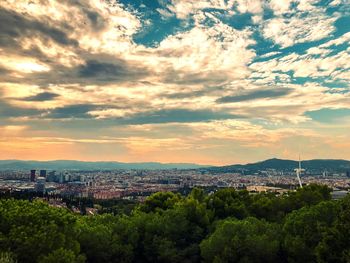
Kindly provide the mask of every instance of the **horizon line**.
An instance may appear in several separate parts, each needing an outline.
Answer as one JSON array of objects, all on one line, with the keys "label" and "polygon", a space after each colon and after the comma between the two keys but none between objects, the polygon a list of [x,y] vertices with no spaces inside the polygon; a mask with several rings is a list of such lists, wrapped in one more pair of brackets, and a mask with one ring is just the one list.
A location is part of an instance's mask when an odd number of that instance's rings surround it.
[{"label": "horizon line", "polygon": [[[168,162],[148,161],[128,162],[112,160],[95,160],[91,161],[89,160],[67,159],[50,159],[44,160],[22,159],[0,159],[0,161],[10,161],[31,162],[47,162],[68,161],[87,163],[110,163],[133,164],[139,164],[152,163],[164,165],[177,165],[175,164],[183,165],[187,165],[210,166],[216,166],[220,167],[221,166],[240,165],[244,165],[257,163],[275,159],[279,160],[292,161],[298,162],[298,160],[281,158],[276,157],[272,157],[270,158],[264,159],[256,161],[252,161],[241,163],[233,163],[235,162],[224,164],[211,164],[205,163],[207,164],[188,162]],[[301,162],[319,160],[331,160],[336,161],[334,160],[345,161],[350,161],[350,160],[346,159],[341,159],[335,158],[337,159],[329,158],[315,158],[311,159],[307,159],[301,160]]]}]

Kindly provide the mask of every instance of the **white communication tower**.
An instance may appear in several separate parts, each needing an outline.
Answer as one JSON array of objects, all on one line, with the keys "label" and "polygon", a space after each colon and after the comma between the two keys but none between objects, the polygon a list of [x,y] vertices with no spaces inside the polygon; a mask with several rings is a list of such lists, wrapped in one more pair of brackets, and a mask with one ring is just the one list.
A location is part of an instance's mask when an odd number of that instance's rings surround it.
[{"label": "white communication tower", "polygon": [[293,170],[296,172],[296,173],[299,184],[301,188],[303,187],[302,184],[300,176],[302,173],[303,172],[306,170],[301,168],[301,164],[300,155],[299,156],[299,167]]}]

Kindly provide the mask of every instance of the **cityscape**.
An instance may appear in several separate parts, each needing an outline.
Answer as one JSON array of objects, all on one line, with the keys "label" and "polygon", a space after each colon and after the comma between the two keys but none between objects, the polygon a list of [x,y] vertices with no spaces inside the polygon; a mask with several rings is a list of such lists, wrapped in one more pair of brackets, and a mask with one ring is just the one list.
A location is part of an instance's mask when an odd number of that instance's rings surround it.
[{"label": "cityscape", "polygon": [[[153,193],[170,191],[175,192],[180,192],[198,187],[215,191],[221,188],[232,188],[238,190],[245,189],[251,192],[273,192],[282,194],[300,187],[295,169],[282,168],[278,169],[272,168],[249,170],[249,166],[245,166],[231,170],[223,167],[212,167],[192,169],[163,169],[144,170],[140,169],[120,170],[65,170],[59,171],[39,169],[13,171],[9,170],[0,171],[0,192],[22,192],[44,194],[55,196],[100,199],[123,199],[143,201]],[[322,168],[304,169],[300,173],[302,185],[315,184],[326,185],[332,189],[335,196],[346,195],[350,188],[350,164],[342,169],[327,169]],[[261,164],[279,160],[272,159],[259,163]],[[291,162],[282,159],[281,162]]]}]

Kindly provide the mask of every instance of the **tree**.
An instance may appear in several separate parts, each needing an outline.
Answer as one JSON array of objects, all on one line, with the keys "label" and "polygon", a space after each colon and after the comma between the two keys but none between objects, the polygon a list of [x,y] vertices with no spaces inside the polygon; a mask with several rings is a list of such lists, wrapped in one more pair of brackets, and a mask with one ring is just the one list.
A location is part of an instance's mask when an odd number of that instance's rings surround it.
[{"label": "tree", "polygon": [[80,251],[80,246],[76,239],[75,216],[66,210],[49,207],[47,204],[37,201],[33,202],[9,199],[11,200],[0,200],[0,249],[4,250],[8,250],[12,252],[16,255],[19,262],[37,262],[40,256],[49,254],[51,252],[61,248],[71,250],[77,256]]},{"label": "tree", "polygon": [[330,194],[331,190],[328,186],[324,185],[312,184],[308,184],[310,185],[305,186],[302,188],[298,188],[296,192],[291,192],[286,196],[286,200],[288,205],[288,207],[286,207],[287,212],[290,212],[296,209],[306,206],[314,205],[319,203],[323,201],[327,201],[332,199]]},{"label": "tree", "polygon": [[259,220],[255,218],[248,218],[243,220],[228,219],[221,222],[212,235],[211,235],[200,244],[201,254],[205,262],[229,263],[230,262],[281,262],[279,256],[280,238],[278,232],[278,226],[267,222],[263,220]]},{"label": "tree", "polygon": [[42,263],[81,263],[85,262],[85,260],[84,256],[80,255],[78,256],[72,251],[61,248],[52,252],[48,255],[46,256],[44,256],[37,262]]},{"label": "tree", "polygon": [[260,219],[265,219],[269,221],[277,221],[277,222],[281,221],[284,217],[286,212],[283,206],[283,197],[278,196],[277,197],[275,193],[257,193],[259,194],[255,194],[252,198],[252,202],[249,208],[250,215],[256,217]]},{"label": "tree", "polygon": [[0,252],[0,262],[3,263],[15,263],[18,261],[16,260],[15,259],[15,255],[14,257],[13,253],[9,252]]},{"label": "tree", "polygon": [[324,235],[322,240],[316,248],[316,254],[318,262],[328,262],[332,263],[341,262],[350,262],[350,242],[349,238],[350,234],[350,195],[348,195],[340,201],[338,201],[339,209],[336,215],[336,219],[332,227],[327,229]]},{"label": "tree", "polygon": [[130,218],[137,227],[137,230],[140,235],[140,242],[137,251],[138,255],[136,257],[139,262],[198,262],[200,261],[199,244],[203,238],[207,235],[207,230],[210,224],[210,216],[206,208],[206,204],[199,201],[193,195],[189,195],[186,199],[182,199],[175,203],[171,209],[163,210],[155,210],[155,212],[145,213],[141,211],[136,211]]},{"label": "tree", "polygon": [[148,197],[143,205],[141,205],[139,209],[144,212],[151,212],[173,208],[174,205],[181,200],[181,196],[179,194],[175,194],[171,192],[158,192],[154,194],[153,194],[149,197]]},{"label": "tree", "polygon": [[209,196],[207,200],[207,204],[208,208],[212,210],[214,214],[217,219],[223,219],[229,217],[235,217],[239,219],[242,219],[248,216],[249,214],[247,207],[251,202],[251,198],[247,191],[235,191],[237,190],[226,188],[228,189],[223,189],[216,192],[210,196]]},{"label": "tree", "polygon": [[86,255],[88,262],[126,262],[132,262],[134,258],[134,249],[136,246],[138,239],[138,231],[132,225],[132,221],[127,216],[115,217],[117,216],[107,215],[99,215],[91,217],[81,217],[78,222],[79,232],[78,239],[80,243],[82,252]]},{"label": "tree", "polygon": [[288,256],[289,262],[316,262],[316,249],[319,245],[328,229],[334,224],[340,209],[339,204],[332,201],[326,201],[310,207],[304,207],[299,210],[294,211],[287,216],[283,227],[284,239],[284,248]]}]

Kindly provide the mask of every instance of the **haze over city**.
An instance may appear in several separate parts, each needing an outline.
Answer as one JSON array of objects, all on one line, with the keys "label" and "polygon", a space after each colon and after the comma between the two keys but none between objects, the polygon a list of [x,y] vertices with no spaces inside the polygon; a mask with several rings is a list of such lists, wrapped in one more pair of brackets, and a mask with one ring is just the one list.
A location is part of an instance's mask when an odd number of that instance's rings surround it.
[{"label": "haze over city", "polygon": [[283,0],[260,1],[256,0],[200,0],[196,1],[180,0],[61,1],[47,0],[15,1],[1,0],[0,12],[0,159],[43,160],[65,159],[91,161],[190,163],[217,165],[252,162],[273,157],[296,160],[300,152],[303,159],[328,158],[350,160],[350,97],[349,93],[350,67],[350,4],[348,0]]}]

